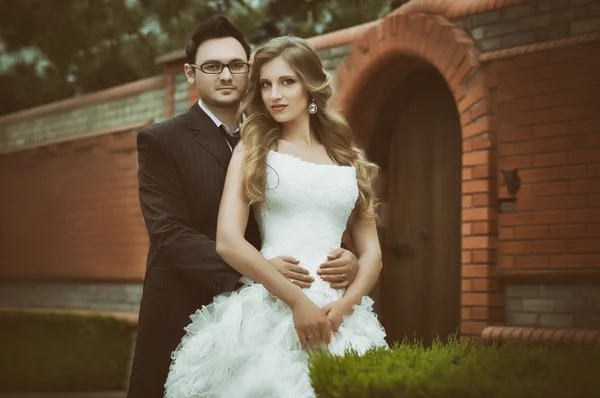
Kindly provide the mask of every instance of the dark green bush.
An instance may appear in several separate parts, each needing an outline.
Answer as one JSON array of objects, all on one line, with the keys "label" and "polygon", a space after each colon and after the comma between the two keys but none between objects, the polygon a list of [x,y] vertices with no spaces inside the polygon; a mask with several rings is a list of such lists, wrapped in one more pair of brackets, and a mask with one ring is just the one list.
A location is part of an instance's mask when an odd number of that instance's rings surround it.
[{"label": "dark green bush", "polygon": [[480,346],[471,341],[461,342],[454,338],[444,343],[437,341],[430,347],[425,348],[417,342],[405,341],[393,346],[391,350],[372,349],[362,357],[350,350],[342,357],[335,357],[325,353],[316,354],[311,357],[310,373],[313,384],[319,398],[418,398],[595,398],[600,397],[600,346],[576,346],[563,348],[512,343],[501,346]]},{"label": "dark green bush", "polygon": [[124,389],[129,358],[132,345],[132,329],[121,320],[110,317],[50,313],[0,312],[0,391],[103,391]]}]

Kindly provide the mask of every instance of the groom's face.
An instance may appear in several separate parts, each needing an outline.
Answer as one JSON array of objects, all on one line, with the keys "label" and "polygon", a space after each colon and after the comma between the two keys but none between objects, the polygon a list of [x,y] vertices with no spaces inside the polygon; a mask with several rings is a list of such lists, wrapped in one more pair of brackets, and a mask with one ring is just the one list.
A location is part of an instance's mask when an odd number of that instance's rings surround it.
[{"label": "groom's face", "polygon": [[[248,62],[244,48],[239,41],[232,37],[212,39],[203,42],[198,48],[195,62],[196,68],[192,69],[196,87],[200,98],[208,105],[219,107],[238,107],[246,91],[248,76],[248,72],[240,73],[240,64]],[[203,64],[208,72],[218,70],[220,64],[226,65],[231,64],[230,68],[226,67],[219,73],[206,73],[199,69]]]}]

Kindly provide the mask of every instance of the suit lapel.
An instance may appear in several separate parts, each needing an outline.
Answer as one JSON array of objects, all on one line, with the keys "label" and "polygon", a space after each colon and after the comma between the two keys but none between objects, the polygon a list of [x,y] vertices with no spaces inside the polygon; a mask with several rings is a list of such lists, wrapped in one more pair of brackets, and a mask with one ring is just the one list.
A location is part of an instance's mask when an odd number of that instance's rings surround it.
[{"label": "suit lapel", "polygon": [[226,169],[231,158],[231,151],[225,137],[224,137],[215,124],[196,103],[188,112],[189,116],[189,128],[195,131],[196,135],[195,141],[201,145],[211,153],[221,164]]}]

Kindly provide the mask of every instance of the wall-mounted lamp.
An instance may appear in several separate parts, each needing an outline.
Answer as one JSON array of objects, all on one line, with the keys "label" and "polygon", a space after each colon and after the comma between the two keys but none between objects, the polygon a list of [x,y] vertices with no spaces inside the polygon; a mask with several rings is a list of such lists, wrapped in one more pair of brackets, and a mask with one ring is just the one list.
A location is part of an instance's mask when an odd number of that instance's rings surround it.
[{"label": "wall-mounted lamp", "polygon": [[514,196],[519,189],[521,184],[521,181],[518,175],[518,169],[510,169],[508,170],[502,170],[503,177],[509,193]]}]

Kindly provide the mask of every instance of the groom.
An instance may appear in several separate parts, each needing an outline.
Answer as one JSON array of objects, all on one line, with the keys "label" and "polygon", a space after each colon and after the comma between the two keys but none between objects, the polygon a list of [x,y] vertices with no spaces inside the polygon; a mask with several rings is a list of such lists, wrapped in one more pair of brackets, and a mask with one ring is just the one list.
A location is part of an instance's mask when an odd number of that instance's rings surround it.
[{"label": "groom", "polygon": [[[140,307],[137,338],[128,394],[127,398],[162,398],[172,354],[185,333],[184,327],[191,322],[190,315],[213,300],[215,295],[238,289],[241,275],[221,259],[216,252],[215,240],[217,216],[228,163],[239,136],[238,122],[236,115],[247,85],[250,54],[250,47],[243,35],[226,17],[213,17],[202,24],[195,32],[186,48],[188,63],[183,65],[188,81],[195,84],[200,100],[186,113],[147,127],[140,131],[137,138],[139,170],[138,174],[140,203],[150,240],[143,294]],[[329,261],[322,265],[323,277],[336,288],[347,287],[358,271],[356,256],[343,249],[339,249],[330,254]],[[311,279],[294,258],[283,256],[270,261],[271,265],[300,287],[309,287]],[[260,237],[254,217],[250,215],[246,232],[247,241],[260,249]]]}]

